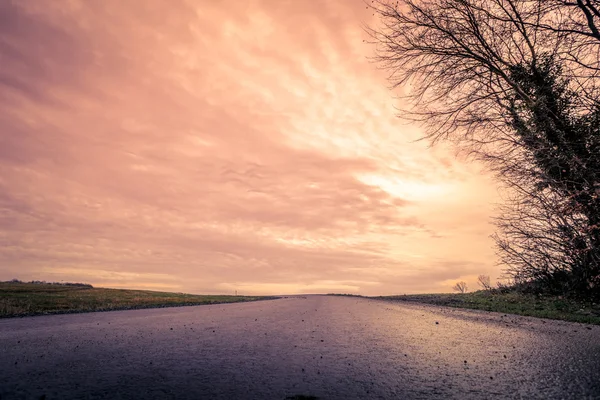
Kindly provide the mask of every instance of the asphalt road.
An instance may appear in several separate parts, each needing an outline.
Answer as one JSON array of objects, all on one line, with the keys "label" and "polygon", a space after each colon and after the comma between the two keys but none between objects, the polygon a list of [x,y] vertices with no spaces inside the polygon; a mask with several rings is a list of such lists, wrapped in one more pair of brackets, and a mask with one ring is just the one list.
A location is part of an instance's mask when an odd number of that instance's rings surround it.
[{"label": "asphalt road", "polygon": [[0,320],[0,399],[283,399],[301,395],[329,399],[513,399],[600,399],[600,327],[499,314],[347,297],[309,296],[250,303],[32,317]]}]

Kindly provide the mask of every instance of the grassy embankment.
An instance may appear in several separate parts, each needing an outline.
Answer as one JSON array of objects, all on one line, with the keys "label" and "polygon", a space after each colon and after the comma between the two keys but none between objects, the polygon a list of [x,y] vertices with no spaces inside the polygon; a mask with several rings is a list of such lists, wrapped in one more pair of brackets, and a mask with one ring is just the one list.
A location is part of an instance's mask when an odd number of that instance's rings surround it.
[{"label": "grassy embankment", "polygon": [[0,282],[0,318],[7,317],[99,311],[165,307],[240,302],[270,299],[274,297],[258,296],[199,295],[139,290],[133,290],[94,288],[88,285],[66,285],[39,283],[24,283]]},{"label": "grassy embankment", "polygon": [[600,325],[600,304],[589,301],[578,301],[557,296],[539,296],[516,292],[503,293],[486,291],[478,291],[464,294],[430,294],[387,296],[373,297],[380,299],[424,303],[437,305],[498,312],[552,319],[594,324]]}]

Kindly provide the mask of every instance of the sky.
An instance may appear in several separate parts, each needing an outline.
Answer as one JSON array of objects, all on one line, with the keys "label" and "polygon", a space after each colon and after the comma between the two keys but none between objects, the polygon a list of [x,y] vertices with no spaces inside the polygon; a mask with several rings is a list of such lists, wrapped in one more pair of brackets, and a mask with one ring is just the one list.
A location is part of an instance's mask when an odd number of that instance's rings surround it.
[{"label": "sky", "polygon": [[377,25],[376,19],[361,0],[199,0],[96,1],[78,0],[36,1],[0,0],[0,281],[9,279],[88,282],[96,286],[201,293],[273,294],[338,292],[368,295],[449,292],[456,281],[465,280],[473,290],[479,273],[499,277],[490,221],[498,196],[493,180],[476,163],[457,157],[451,147],[418,141],[423,131],[397,114],[403,88],[390,90],[385,71],[372,61],[375,48],[365,41],[364,27]]}]

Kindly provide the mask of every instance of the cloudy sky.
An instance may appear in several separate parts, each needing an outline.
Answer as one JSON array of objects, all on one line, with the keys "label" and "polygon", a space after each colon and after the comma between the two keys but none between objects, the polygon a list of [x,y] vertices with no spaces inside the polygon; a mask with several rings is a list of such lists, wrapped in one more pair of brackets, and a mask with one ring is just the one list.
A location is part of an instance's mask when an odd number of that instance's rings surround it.
[{"label": "cloudy sky", "polygon": [[456,280],[466,280],[474,287],[477,274],[497,275],[489,219],[498,196],[492,180],[481,173],[481,167],[455,157],[452,149],[414,141],[422,132],[396,116],[399,91],[389,91],[384,72],[369,60],[375,49],[365,41],[363,27],[377,22],[361,0],[163,0],[159,1],[85,0],[32,1],[0,0],[0,279],[85,281],[94,285],[203,293],[273,294],[282,293],[347,292],[367,295],[449,291]]}]

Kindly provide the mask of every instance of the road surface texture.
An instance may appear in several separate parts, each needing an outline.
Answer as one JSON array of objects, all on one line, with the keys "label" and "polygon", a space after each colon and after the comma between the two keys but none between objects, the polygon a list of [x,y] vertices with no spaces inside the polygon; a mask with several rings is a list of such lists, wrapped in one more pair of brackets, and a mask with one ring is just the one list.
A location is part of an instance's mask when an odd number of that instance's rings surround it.
[{"label": "road surface texture", "polygon": [[600,399],[600,327],[500,314],[350,297],[306,296],[248,303],[17,318],[0,320],[0,399],[283,399],[301,395],[329,399]]}]

